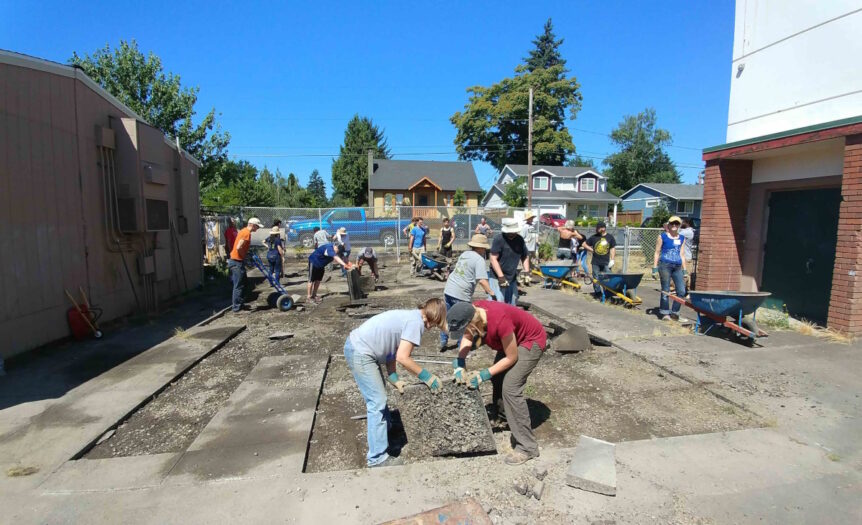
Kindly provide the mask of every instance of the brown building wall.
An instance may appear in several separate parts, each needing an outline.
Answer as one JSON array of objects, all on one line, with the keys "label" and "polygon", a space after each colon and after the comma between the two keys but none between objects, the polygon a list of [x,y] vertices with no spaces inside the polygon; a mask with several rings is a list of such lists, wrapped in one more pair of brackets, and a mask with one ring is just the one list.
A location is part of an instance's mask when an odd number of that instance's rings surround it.
[{"label": "brown building wall", "polygon": [[[71,305],[62,290],[67,289],[77,296],[79,286],[86,291],[92,303],[104,309],[103,321],[132,313],[136,307],[132,286],[141,297],[145,283],[138,271],[138,254],[128,250],[124,254],[133,282],[126,277],[121,254],[107,244],[102,172],[96,141],[96,126],[117,128],[120,120],[130,115],[83,81],[75,78],[71,69],[56,66],[57,72],[0,62],[0,221],[4,227],[0,240],[0,253],[4,254],[3,270],[0,276],[0,357],[7,357],[69,335],[65,312]],[[182,207],[189,224],[189,233],[178,235],[179,252],[168,234],[161,232],[138,238],[142,251],[173,245],[172,279],[156,283],[157,298],[162,301],[182,291],[183,284],[178,259],[181,252],[189,287],[201,281],[201,266],[197,166],[186,158],[181,159],[170,145],[164,144],[162,155],[173,174],[178,167],[183,177]],[[172,221],[177,221],[177,199],[174,180],[170,186]]]},{"label": "brown building wall", "polygon": [[844,164],[841,189],[842,199],[840,210],[835,262],[828,319],[829,326],[838,330],[857,335],[862,334],[862,281],[859,276],[862,271],[862,135],[847,136],[845,140]]},{"label": "brown building wall", "polygon": [[751,185],[752,161],[746,160],[714,160],[707,163],[705,171],[703,206],[701,216],[702,225],[701,229],[696,284],[698,290],[738,290],[740,285],[745,238],[746,219]]}]

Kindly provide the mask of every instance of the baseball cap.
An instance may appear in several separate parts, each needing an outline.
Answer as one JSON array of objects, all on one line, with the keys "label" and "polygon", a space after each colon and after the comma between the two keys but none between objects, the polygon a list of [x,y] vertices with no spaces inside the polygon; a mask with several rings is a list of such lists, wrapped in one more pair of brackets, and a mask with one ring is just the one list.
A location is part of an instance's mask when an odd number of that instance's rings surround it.
[{"label": "baseball cap", "polygon": [[472,320],[475,314],[475,308],[468,302],[460,302],[449,308],[446,318],[448,326],[450,339],[458,340],[462,337],[466,327]]},{"label": "baseball cap", "polygon": [[262,227],[262,225],[261,221],[257,218],[252,218],[248,220],[248,224],[251,225],[255,225],[259,227]]},{"label": "baseball cap", "polygon": [[672,223],[675,222],[680,223],[682,222],[680,218],[680,217],[673,215],[675,216],[671,216],[668,220],[668,223]]}]

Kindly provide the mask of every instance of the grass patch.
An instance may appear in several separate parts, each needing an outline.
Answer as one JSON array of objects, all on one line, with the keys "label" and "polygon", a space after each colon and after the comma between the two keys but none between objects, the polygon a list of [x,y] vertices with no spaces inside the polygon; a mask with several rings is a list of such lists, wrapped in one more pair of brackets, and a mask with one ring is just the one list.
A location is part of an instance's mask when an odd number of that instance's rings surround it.
[{"label": "grass patch", "polygon": [[31,466],[18,466],[7,469],[6,474],[9,477],[23,477],[31,475],[39,472],[39,468]]},{"label": "grass patch", "polygon": [[173,332],[174,336],[175,337],[181,339],[187,339],[190,335],[184,328],[177,326],[179,327],[175,327]]},{"label": "grass patch", "polygon": [[839,455],[831,452],[826,454],[827,459],[828,459],[833,462],[839,462],[841,459]]}]

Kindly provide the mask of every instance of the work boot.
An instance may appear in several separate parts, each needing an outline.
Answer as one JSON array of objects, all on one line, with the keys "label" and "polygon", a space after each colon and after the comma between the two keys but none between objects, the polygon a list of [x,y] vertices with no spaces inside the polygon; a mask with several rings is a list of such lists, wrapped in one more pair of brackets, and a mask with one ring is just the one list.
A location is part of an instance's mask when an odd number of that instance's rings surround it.
[{"label": "work boot", "polygon": [[538,453],[534,456],[522,451],[518,450],[513,450],[513,452],[504,458],[504,462],[508,465],[513,466],[520,465],[538,456]]}]

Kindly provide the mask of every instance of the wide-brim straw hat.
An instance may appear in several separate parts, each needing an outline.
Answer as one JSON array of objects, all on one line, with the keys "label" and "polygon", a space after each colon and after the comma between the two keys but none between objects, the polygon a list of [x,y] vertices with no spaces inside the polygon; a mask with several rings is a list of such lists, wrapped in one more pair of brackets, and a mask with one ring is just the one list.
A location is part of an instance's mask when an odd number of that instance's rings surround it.
[{"label": "wide-brim straw hat", "polygon": [[280,228],[277,226],[273,226],[270,231],[270,234],[273,235],[279,235],[281,232]]},{"label": "wide-brim straw hat", "polygon": [[536,217],[536,214],[531,211],[527,211],[524,217],[525,222],[526,221],[532,219]]},{"label": "wide-brim straw hat", "polygon": [[347,234],[347,231],[345,227],[342,227],[337,230],[338,235],[339,234]]},{"label": "wide-brim straw hat", "polygon": [[490,245],[487,238],[484,234],[474,234],[471,239],[467,244],[471,247],[478,248],[490,249]]}]

